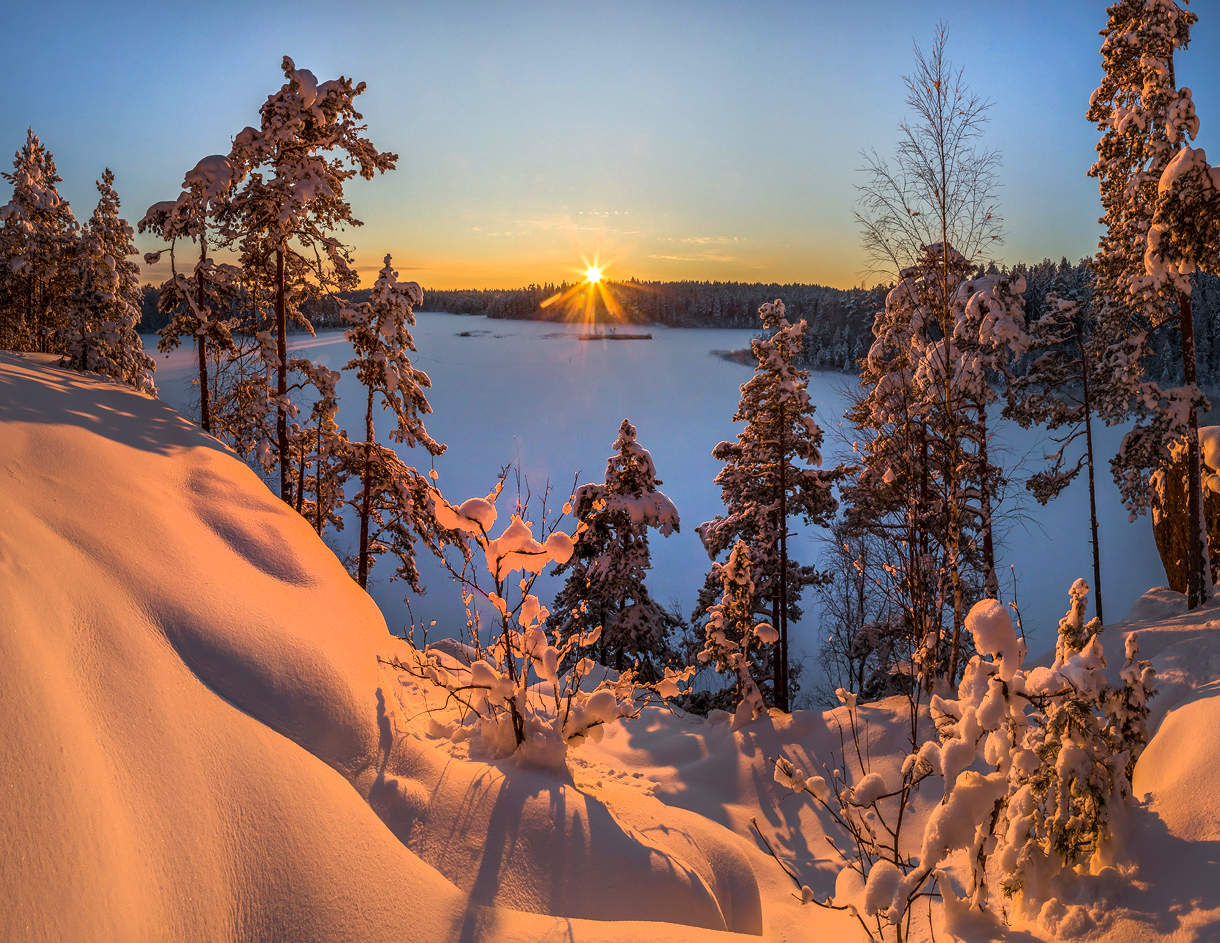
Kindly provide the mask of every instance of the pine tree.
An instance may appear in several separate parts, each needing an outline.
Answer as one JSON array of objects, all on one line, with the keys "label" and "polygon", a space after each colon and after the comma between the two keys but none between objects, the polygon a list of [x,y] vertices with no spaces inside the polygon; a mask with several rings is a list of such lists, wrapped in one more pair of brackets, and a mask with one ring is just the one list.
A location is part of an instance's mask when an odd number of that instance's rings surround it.
[{"label": "pine tree", "polygon": [[1125,660],[1120,674],[1121,686],[1113,688],[1107,693],[1105,705],[1108,720],[1107,729],[1113,754],[1125,757],[1124,774],[1129,795],[1135,766],[1149,739],[1147,720],[1149,711],[1148,702],[1156,692],[1154,685],[1155,672],[1149,661],[1140,659],[1138,638],[1136,632],[1129,632],[1124,640]]},{"label": "pine tree", "polygon": [[341,374],[311,360],[290,360],[290,369],[302,376],[305,388],[312,387],[316,394],[310,413],[302,424],[293,423],[290,443],[298,480],[296,491],[296,510],[309,521],[320,537],[328,524],[340,531],[343,526],[342,509],[346,500],[344,488],[350,473],[350,445],[345,431],[339,428],[336,421],[338,409],[337,385]]},{"label": "pine tree", "polygon": [[[1128,435],[1111,465],[1121,494],[1133,514],[1146,511],[1151,501],[1150,474],[1168,465],[1175,443],[1184,443],[1187,467],[1187,516],[1194,533],[1188,547],[1188,606],[1195,607],[1210,595],[1205,532],[1202,522],[1201,469],[1197,435],[1199,407],[1206,402],[1197,386],[1194,321],[1188,284],[1154,276],[1160,231],[1152,228],[1162,176],[1188,139],[1198,132],[1198,120],[1189,89],[1177,89],[1174,74],[1174,53],[1188,45],[1190,29],[1197,17],[1173,0],[1120,0],[1108,8],[1108,23],[1102,34],[1103,79],[1091,99],[1087,116],[1103,133],[1097,146],[1098,158],[1088,172],[1098,180],[1106,228],[1094,263],[1101,318],[1128,368],[1121,374],[1129,397],[1122,411],[1132,410],[1141,421]],[[1183,386],[1164,390],[1145,376],[1143,366],[1150,331],[1169,321],[1178,322]]]},{"label": "pine tree", "polygon": [[153,377],[155,363],[145,352],[137,329],[140,320],[142,295],[139,283],[139,266],[128,258],[136,253],[132,227],[119,215],[120,199],[114,187],[114,174],[107,168],[98,183],[99,201],[89,221],[82,230],[76,247],[77,283],[68,308],[68,315],[60,329],[59,347],[66,361],[80,370],[99,373],[147,392],[155,392]]},{"label": "pine tree", "polygon": [[416,282],[399,282],[388,253],[368,301],[346,313],[351,326],[346,334],[355,354],[344,369],[353,369],[366,390],[365,439],[350,448],[352,472],[361,480],[361,491],[351,499],[360,521],[356,579],[363,589],[367,584],[368,573],[375,556],[391,548],[400,559],[399,575],[417,589],[419,585],[412,550],[416,534],[427,538],[437,531],[430,504],[428,483],[412,468],[401,462],[392,450],[378,445],[374,422],[374,405],[380,396],[382,408],[391,410],[396,421],[389,438],[409,448],[421,446],[434,458],[446,449],[428,434],[421,416],[432,412],[424,391],[432,385],[427,374],[411,365],[408,353],[417,350],[408,328],[415,323],[413,308],[422,303],[423,291]]},{"label": "pine tree", "polygon": [[344,77],[320,83],[310,70],[298,69],[287,55],[282,62],[286,83],[261,106],[259,128],[247,127],[236,136],[229,158],[246,180],[233,198],[226,222],[228,234],[240,243],[243,263],[251,272],[275,268],[269,284],[274,297],[275,357],[267,361],[276,378],[270,398],[276,415],[274,454],[280,468],[280,497],[292,504],[289,428],[292,407],[288,377],[287,334],[290,320],[312,331],[308,317],[301,311],[301,301],[322,291],[354,288],[359,283],[347,249],[332,233],[342,225],[360,225],[344,196],[343,185],[358,174],[366,180],[395,167],[397,156],[376,150],[367,136],[354,100],[367,86]]},{"label": "pine tree", "polygon": [[[214,262],[208,255],[209,244],[222,241],[216,229],[238,179],[232,163],[221,154],[202,158],[184,177],[182,191],[176,200],[159,202],[149,208],[139,225],[141,232],[148,230],[170,243],[168,249],[146,254],[146,261],[153,264],[167,250],[170,256],[171,276],[159,289],[158,309],[170,319],[160,333],[159,350],[175,350],[186,336],[194,338],[196,344],[200,406],[200,425],[204,432],[213,434],[212,384],[209,380],[209,353],[218,359],[235,350],[229,307],[236,294],[237,273],[233,266]],[[176,263],[176,245],[179,240],[199,242],[199,258],[189,275],[179,272]]]},{"label": "pine tree", "polygon": [[1016,364],[1028,345],[1024,313],[1025,278],[991,271],[963,282],[956,290],[952,303],[953,335],[956,359],[954,385],[959,387],[963,411],[968,414],[962,425],[963,435],[974,448],[968,467],[976,495],[975,529],[979,535],[984,597],[998,598],[1000,594],[995,559],[993,518],[999,503],[998,490],[1006,476],[1003,469],[993,461],[992,433],[987,408],[998,399],[997,384],[1011,382]]},{"label": "pine tree", "polygon": [[1067,272],[1061,272],[1051,293],[1046,296],[1046,313],[1030,327],[1031,348],[1034,356],[1025,373],[1011,382],[1004,414],[1026,428],[1042,424],[1053,434],[1054,449],[1047,454],[1048,465],[1027,479],[1026,487],[1041,504],[1047,504],[1083,472],[1087,474],[1096,613],[1099,621],[1104,624],[1096,486],[1097,458],[1094,439],[1094,424],[1099,414],[1099,396],[1103,403],[1110,377],[1105,367],[1105,345],[1099,332],[1090,292],[1084,284],[1071,285]]},{"label": "pine tree", "polygon": [[13,187],[12,199],[0,209],[0,270],[4,295],[4,315],[0,325],[0,346],[21,350],[50,351],[76,280],[72,264],[78,226],[67,202],[61,198],[56,185],[61,182],[51,151],[46,149],[32,129],[27,130],[27,142],[15,155],[12,172],[2,174]]},{"label": "pine tree", "polygon": [[591,652],[605,664],[622,672],[633,660],[641,663],[637,673],[644,677],[659,677],[661,667],[675,660],[668,638],[676,620],[651,598],[644,581],[650,565],[648,529],[657,529],[664,537],[680,530],[677,508],[660,490],[652,455],[638,443],[636,428],[624,418],[613,446],[615,453],[608,458],[603,483],[582,484],[575,492],[571,510],[586,527],[578,533],[572,558],[554,572],[570,571],[566,583],[555,599],[551,625],[561,638],[584,635],[601,625],[601,636]]},{"label": "pine tree", "polygon": [[699,525],[697,532],[713,560],[740,539],[746,540],[757,577],[761,576],[755,607],[770,606],[771,623],[780,634],[774,657],[773,694],[776,706],[787,711],[790,699],[788,620],[799,618],[799,598],[803,589],[821,578],[815,569],[790,560],[787,543],[791,517],[826,527],[837,506],[831,490],[843,471],[839,468],[822,471],[820,450],[823,434],[813,417],[814,407],[807,390],[808,372],[797,367],[807,322],[789,323],[782,300],[761,305],[759,313],[768,336],[754,339],[750,346],[757,363],[752,377],[741,388],[741,399],[732,421],[746,424],[734,442],[720,442],[711,453],[725,465],[716,478],[729,513]]}]

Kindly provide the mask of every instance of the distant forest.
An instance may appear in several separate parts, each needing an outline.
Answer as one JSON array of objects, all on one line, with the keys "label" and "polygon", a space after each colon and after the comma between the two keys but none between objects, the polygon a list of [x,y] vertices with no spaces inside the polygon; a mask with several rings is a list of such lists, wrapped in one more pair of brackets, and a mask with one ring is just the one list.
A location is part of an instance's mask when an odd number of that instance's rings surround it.
[{"label": "distant forest", "polygon": [[[785,302],[790,320],[805,319],[808,325],[803,364],[812,369],[853,373],[872,342],[872,325],[876,312],[882,308],[890,286],[842,289],[806,284],[715,282],[644,282],[632,280],[607,284],[627,324],[685,328],[757,328],[759,307],[764,302],[780,298]],[[550,283],[515,289],[426,289],[423,310],[521,320],[563,320],[571,316],[571,309],[555,304],[543,308],[543,302],[574,287],[569,283]],[[1213,387],[1220,385],[1220,277],[1196,274],[1193,294],[1200,383]],[[1044,313],[1046,297],[1056,280],[1081,285],[1090,280],[1084,263],[1054,262],[1048,259],[1033,265],[1017,264],[1011,270],[1026,277],[1026,318],[1032,322]],[[1149,347],[1153,351],[1152,378],[1163,384],[1178,382],[1179,343],[1176,320],[1161,327]],[[308,302],[304,307],[317,328],[343,327],[342,306],[368,300],[368,289]],[[156,288],[145,286],[140,331],[157,331],[167,320],[157,310]],[[611,320],[600,299],[594,311],[597,321]]]}]

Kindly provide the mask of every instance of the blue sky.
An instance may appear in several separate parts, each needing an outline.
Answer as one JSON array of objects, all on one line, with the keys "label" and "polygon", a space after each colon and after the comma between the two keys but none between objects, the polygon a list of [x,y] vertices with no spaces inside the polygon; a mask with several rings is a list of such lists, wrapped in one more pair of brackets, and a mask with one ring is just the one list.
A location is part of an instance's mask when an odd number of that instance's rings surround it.
[{"label": "blue sky", "polygon": [[[0,44],[9,77],[0,107],[0,151],[13,152],[31,124],[54,153],[77,216],[87,216],[95,199],[92,183],[106,165],[114,169],[127,216],[137,220],[149,203],[175,196],[183,173],[202,156],[223,151],[282,80],[278,61],[286,53],[324,79],[343,73],[370,85],[360,102],[374,143],[399,154],[399,170],[373,182],[353,184],[349,196],[365,226],[347,234],[363,270],[371,275],[389,250],[401,272],[433,287],[508,286],[575,276],[582,256],[608,261],[610,277],[810,281],[843,286],[860,282],[865,265],[852,215],[861,149],[891,150],[904,112],[901,76],[912,67],[912,42],[928,45],[938,18],[950,24],[949,54],[973,88],[994,102],[986,141],[1003,155],[1001,203],[1007,222],[1003,261],[1085,256],[1095,246],[1099,209],[1095,182],[1085,176],[1098,134],[1082,117],[1100,74],[1098,29],[1105,23],[1105,4],[1070,0],[1024,3],[945,2],[920,4],[858,0],[848,3],[435,4],[216,3],[186,6],[24,4],[8,12]],[[1200,145],[1220,148],[1220,0],[1198,0],[1192,45],[1177,63],[1179,83],[1193,87],[1201,119]]]}]

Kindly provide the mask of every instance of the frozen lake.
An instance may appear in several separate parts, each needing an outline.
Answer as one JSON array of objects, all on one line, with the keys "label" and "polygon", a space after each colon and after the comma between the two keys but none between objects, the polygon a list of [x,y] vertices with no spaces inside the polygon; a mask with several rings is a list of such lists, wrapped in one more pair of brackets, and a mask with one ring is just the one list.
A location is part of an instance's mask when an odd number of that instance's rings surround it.
[{"label": "frozen lake", "polygon": [[[720,466],[709,454],[716,443],[737,434],[731,418],[750,368],[721,359],[713,351],[747,347],[752,331],[651,327],[652,341],[580,341],[578,326],[424,312],[413,331],[419,351],[413,361],[432,376],[430,433],[449,448],[436,462],[440,489],[452,503],[489,491],[502,464],[518,462],[536,495],[550,478],[561,506],[575,474],[581,482],[601,479],[619,423],[626,416],[637,426],[640,442],[652,452],[663,491],[675,502],[683,521],[680,534],[652,538],[653,569],[648,584],[655,599],[689,614],[710,563],[693,528],[723,510],[714,478]],[[1084,477],[1047,508],[1038,507],[1021,485],[1029,470],[1018,471],[1009,489],[1020,509],[999,535],[998,559],[1004,600],[1011,598],[1010,563],[1016,573],[1019,604],[1035,655],[1052,644],[1057,624],[1067,605],[1067,588],[1076,577],[1092,578]],[[1165,583],[1147,517],[1129,524],[1107,469],[1122,430],[1104,429],[1098,439],[1107,466],[1099,482],[1106,603],[1111,622],[1122,617],[1146,587]],[[811,376],[810,393],[826,436],[826,463],[851,457],[851,429],[841,424],[846,392],[856,382],[853,376],[824,372]],[[426,551],[418,556],[427,592],[411,604],[417,621],[438,620],[432,634],[457,634],[465,620],[457,587]],[[195,419],[192,347],[166,355],[155,353],[155,335],[144,339],[156,357],[160,396]],[[404,584],[387,580],[393,565],[387,559],[374,567],[369,586],[392,631],[401,632],[407,620]],[[347,361],[348,347],[340,330],[289,339],[290,347],[338,371]],[[1000,449],[1008,468],[1038,460],[1044,450],[1040,436],[1002,422]],[[814,596],[807,591],[804,616],[794,638],[794,653],[815,668],[819,634]],[[340,425],[358,435],[363,423],[361,392],[346,376],[340,387]],[[818,556],[823,533],[800,527],[791,552],[804,562]],[[511,510],[511,480],[498,505],[503,521]],[[406,461],[426,470],[429,457],[421,451]],[[546,601],[559,586],[555,580],[540,593]],[[329,541],[351,542],[351,528]]]}]

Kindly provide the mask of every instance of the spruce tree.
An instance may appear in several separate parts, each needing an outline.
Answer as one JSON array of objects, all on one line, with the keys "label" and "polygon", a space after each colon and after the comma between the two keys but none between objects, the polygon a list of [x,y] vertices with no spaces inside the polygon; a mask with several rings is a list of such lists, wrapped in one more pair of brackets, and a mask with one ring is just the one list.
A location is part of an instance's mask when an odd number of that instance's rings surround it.
[{"label": "spruce tree", "polygon": [[18,350],[51,351],[76,281],[73,263],[78,226],[67,201],[61,198],[56,185],[61,182],[51,151],[47,150],[32,129],[27,130],[27,143],[14,155],[13,170],[2,175],[14,188],[9,202],[0,209],[0,274],[5,298],[3,318],[0,322],[0,346]]},{"label": "spruce tree", "polygon": [[98,183],[99,201],[90,219],[82,229],[75,253],[77,264],[77,284],[69,303],[67,316],[61,326],[58,346],[67,362],[80,370],[99,373],[147,392],[155,392],[153,377],[155,363],[145,352],[137,329],[140,320],[142,295],[139,283],[139,266],[129,258],[136,253],[132,227],[119,215],[120,199],[114,187],[114,174],[107,168]]},{"label": "spruce tree", "polygon": [[734,442],[720,442],[711,453],[725,465],[715,478],[728,512],[696,528],[712,560],[742,539],[746,541],[757,578],[762,577],[754,602],[756,612],[770,612],[771,623],[779,633],[773,668],[773,697],[780,710],[789,710],[789,620],[799,618],[799,598],[804,588],[822,578],[813,567],[796,564],[787,551],[791,517],[827,527],[837,506],[831,490],[842,469],[822,470],[820,448],[824,435],[814,419],[814,406],[807,392],[808,372],[797,367],[807,322],[789,323],[782,300],[762,304],[759,311],[767,336],[753,339],[751,349],[757,363],[752,377],[741,388],[741,397],[732,421],[746,423]]},{"label": "spruce tree", "polygon": [[1099,533],[1096,493],[1097,452],[1094,437],[1094,423],[1099,419],[1099,400],[1104,401],[1110,378],[1106,369],[1104,344],[1096,322],[1096,312],[1087,285],[1070,283],[1062,271],[1046,301],[1046,313],[1029,327],[1033,358],[1024,374],[1014,379],[1009,388],[1005,414],[1025,428],[1043,424],[1052,434],[1053,446],[1047,455],[1047,465],[1028,479],[1025,486],[1042,505],[1050,502],[1084,471],[1087,477],[1096,615],[1104,625]]},{"label": "spruce tree", "polygon": [[571,559],[554,572],[570,571],[564,586],[555,599],[550,625],[563,638],[583,635],[601,625],[601,634],[592,652],[602,663],[621,671],[634,661],[640,663],[636,673],[659,678],[662,666],[674,660],[669,635],[677,620],[652,599],[645,584],[650,558],[648,531],[655,528],[665,537],[679,530],[679,515],[671,500],[657,489],[660,484],[650,452],[638,443],[636,428],[624,418],[607,464],[603,482],[584,484],[575,490],[572,511],[585,528],[579,531]]}]

